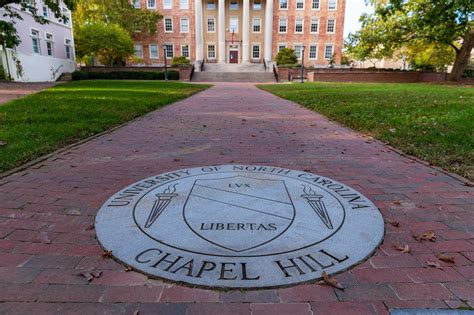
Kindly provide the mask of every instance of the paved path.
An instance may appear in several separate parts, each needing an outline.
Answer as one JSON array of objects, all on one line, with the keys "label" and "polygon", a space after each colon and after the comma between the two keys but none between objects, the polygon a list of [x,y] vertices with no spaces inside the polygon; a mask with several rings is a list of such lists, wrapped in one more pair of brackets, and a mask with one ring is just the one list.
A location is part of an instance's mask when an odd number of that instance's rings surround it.
[{"label": "paved path", "polygon": [[[473,189],[450,177],[400,155],[378,143],[329,121],[322,116],[257,89],[249,84],[220,84],[204,92],[150,114],[122,128],[52,157],[19,173],[0,180],[0,286],[0,313],[78,313],[107,312],[133,314],[137,309],[142,314],[163,312],[221,314],[280,314],[339,313],[343,310],[352,314],[385,314],[389,308],[416,307],[458,308],[464,299],[474,304],[474,242]],[[134,272],[125,272],[122,266],[109,259],[103,258],[91,225],[97,210],[110,195],[127,185],[145,177],[179,168],[235,162],[239,163],[266,164],[309,171],[336,179],[350,185],[372,199],[380,208],[386,220],[400,221],[399,228],[387,223],[385,242],[373,257],[350,271],[336,277],[347,289],[342,291],[321,285],[308,285],[276,290],[252,291],[213,291],[169,285]],[[443,269],[425,268],[425,261],[438,261],[435,254],[446,253],[454,256],[455,264],[440,262]],[[103,270],[102,276],[89,282],[73,273],[93,267]],[[437,234],[436,242],[417,242],[411,236],[432,230]],[[411,254],[400,254],[393,245],[410,245]]]},{"label": "paved path", "polygon": [[0,82],[0,105],[8,101],[30,94],[35,93],[42,90],[53,86],[58,84],[59,82],[32,83],[4,82]]}]

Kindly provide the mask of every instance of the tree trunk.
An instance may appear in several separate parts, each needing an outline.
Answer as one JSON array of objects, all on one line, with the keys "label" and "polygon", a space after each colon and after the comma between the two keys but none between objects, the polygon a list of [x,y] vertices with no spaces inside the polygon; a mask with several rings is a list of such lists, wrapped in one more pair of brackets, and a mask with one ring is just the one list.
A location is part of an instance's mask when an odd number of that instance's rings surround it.
[{"label": "tree trunk", "polygon": [[461,78],[463,72],[469,62],[471,54],[471,50],[473,49],[474,45],[474,29],[470,29],[467,33],[463,40],[461,49],[456,52],[456,58],[451,72],[448,76],[448,81],[459,81]]}]

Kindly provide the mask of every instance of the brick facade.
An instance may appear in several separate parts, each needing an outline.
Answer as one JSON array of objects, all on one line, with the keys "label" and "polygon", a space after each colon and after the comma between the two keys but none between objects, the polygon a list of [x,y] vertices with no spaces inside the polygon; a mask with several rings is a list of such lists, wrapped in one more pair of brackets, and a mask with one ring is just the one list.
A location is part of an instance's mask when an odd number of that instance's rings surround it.
[{"label": "brick facade", "polygon": [[[333,45],[333,54],[336,64],[340,64],[342,51],[345,7],[346,0],[336,0],[336,9],[328,10],[330,0],[287,0],[287,9],[280,8],[280,4],[285,0],[274,0],[273,19],[272,58],[274,58],[282,45],[293,49],[297,45],[305,45],[304,57],[306,65],[327,65],[330,58],[325,58],[326,45]],[[182,56],[183,45],[187,45],[191,62],[195,62],[196,56],[195,19],[194,0],[188,0],[187,9],[179,7],[185,0],[138,0],[141,8],[148,8],[148,3],[156,1],[156,6],[148,9],[159,11],[164,17],[158,24],[157,33],[153,35],[137,34],[134,38],[134,43],[142,47],[142,58],[134,63],[150,66],[162,65],[164,61],[164,44],[173,45],[173,56]],[[220,52],[218,42],[218,0],[214,0],[214,9],[209,3],[213,0],[202,0],[203,52],[204,61],[210,63],[218,61]],[[250,0],[249,53],[251,62],[262,62],[265,48],[264,37],[266,0],[260,0],[260,9],[257,0]],[[236,0],[238,9],[231,9],[231,0],[225,0],[225,37],[226,43],[225,60],[229,63],[229,49],[238,50],[239,64],[242,57],[242,15],[243,0]],[[238,18],[238,29],[232,41],[232,33],[229,27],[231,18]],[[183,32],[180,28],[180,20],[187,17],[188,23],[188,32]],[[153,59],[150,52],[150,45],[158,45],[158,57]],[[171,17],[173,28],[171,32],[165,32],[165,20]],[[287,33],[279,32],[280,19],[286,20],[287,26]],[[332,18],[335,22],[335,32],[327,32],[328,22]],[[255,18],[260,20],[260,31],[254,31],[253,22]],[[296,22],[303,20],[303,29],[300,33],[296,31]],[[208,31],[208,19],[214,20],[214,31]],[[312,21],[318,21],[317,31],[311,32]],[[210,45],[214,45],[215,56],[210,56],[208,50]],[[164,1],[171,2],[171,8],[164,9]],[[303,8],[297,8],[297,2],[302,3]],[[253,46],[258,46],[258,52],[254,50]],[[311,46],[318,47],[316,51]]]}]

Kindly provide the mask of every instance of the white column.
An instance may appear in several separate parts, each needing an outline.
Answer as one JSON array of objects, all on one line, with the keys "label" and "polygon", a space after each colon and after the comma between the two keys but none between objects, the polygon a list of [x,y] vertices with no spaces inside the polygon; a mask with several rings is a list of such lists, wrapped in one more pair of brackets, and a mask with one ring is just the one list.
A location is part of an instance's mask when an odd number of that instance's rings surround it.
[{"label": "white column", "polygon": [[265,61],[269,61],[268,62],[272,60],[272,47],[273,25],[273,1],[275,0],[266,0],[265,21],[264,43],[264,57]]},{"label": "white column", "polygon": [[200,63],[203,59],[203,37],[202,4],[202,0],[195,0],[195,30],[196,52],[196,61]]},{"label": "white column", "polygon": [[250,20],[249,15],[250,5],[250,1],[248,0],[243,0],[243,8],[242,29],[242,63],[248,63],[249,61],[249,34]]},{"label": "white column", "polygon": [[225,0],[218,0],[218,42],[219,46],[218,55],[218,59],[219,63],[225,63],[226,59],[225,35],[226,24],[225,17]]}]

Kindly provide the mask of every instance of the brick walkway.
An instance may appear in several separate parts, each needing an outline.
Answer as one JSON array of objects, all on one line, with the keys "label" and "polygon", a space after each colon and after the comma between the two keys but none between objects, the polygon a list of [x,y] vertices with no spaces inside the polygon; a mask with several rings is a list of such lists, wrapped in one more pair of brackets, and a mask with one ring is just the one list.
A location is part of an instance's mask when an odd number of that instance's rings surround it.
[{"label": "brick walkway", "polygon": [[[380,144],[329,121],[324,117],[255,88],[249,84],[219,84],[213,88],[146,116],[122,128],[56,155],[23,171],[0,180],[0,302],[0,313],[98,313],[131,314],[138,310],[142,314],[152,313],[261,314],[300,314],[317,313],[386,314],[389,309],[403,307],[456,308],[463,305],[462,299],[474,304],[474,242],[473,189],[450,177],[400,155]],[[336,277],[346,288],[344,292],[324,285],[308,285],[276,290],[252,291],[212,291],[171,285],[134,272],[125,272],[122,266],[109,259],[102,258],[91,225],[97,210],[110,195],[127,185],[145,177],[179,168],[226,163],[265,164],[311,171],[346,183],[372,199],[380,208],[387,221],[400,221],[399,228],[387,223],[385,241],[373,257],[355,268]],[[102,270],[102,276],[89,282],[74,273],[92,267]],[[436,234],[437,242],[418,242],[411,236],[433,230]],[[441,252],[455,257],[454,264],[439,261],[435,256]],[[410,245],[411,253],[402,255],[393,246]],[[439,262],[443,269],[425,267],[426,261]]]},{"label": "brick walkway", "polygon": [[30,94],[38,92],[42,90],[53,86],[59,84],[58,82],[33,83],[5,82],[0,82],[0,105],[8,101]]}]

